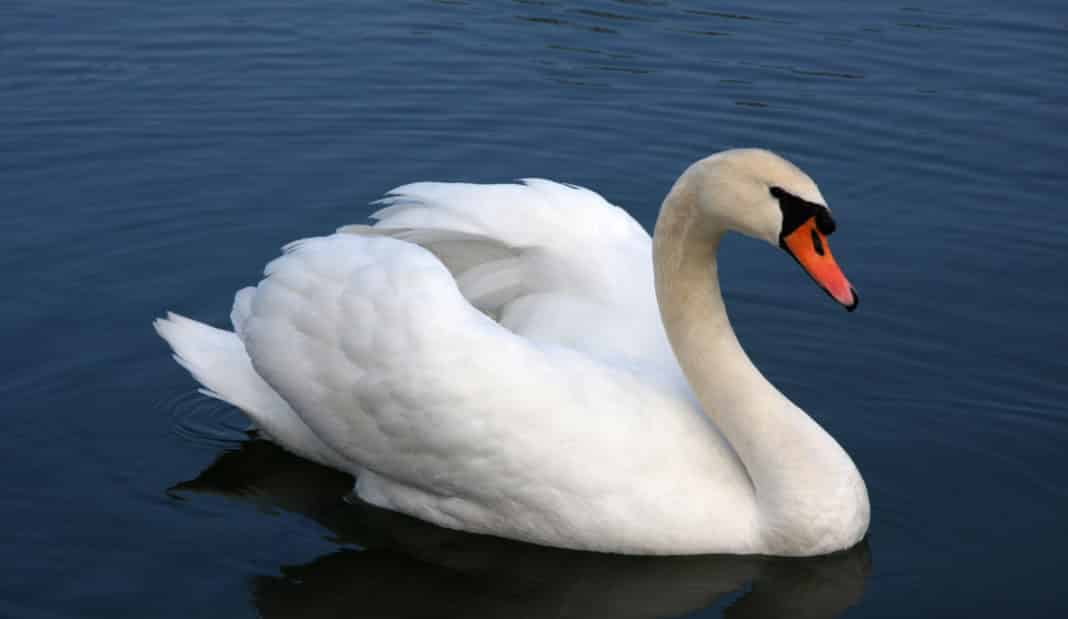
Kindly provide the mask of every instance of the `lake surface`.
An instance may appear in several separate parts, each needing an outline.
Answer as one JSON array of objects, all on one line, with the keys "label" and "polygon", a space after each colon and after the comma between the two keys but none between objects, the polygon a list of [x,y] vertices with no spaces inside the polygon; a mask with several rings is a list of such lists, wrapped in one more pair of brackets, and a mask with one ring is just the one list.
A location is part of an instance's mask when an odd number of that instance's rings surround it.
[{"label": "lake surface", "polygon": [[[926,3],[621,1],[425,2],[15,2],[0,6],[0,194],[5,244],[0,261],[7,292],[0,303],[2,431],[0,616],[442,617],[908,617],[1065,616],[1068,402],[1068,208],[1063,204],[1068,186],[1068,10],[1062,2],[947,1]],[[538,175],[592,187],[651,227],[663,193],[690,161],[726,147],[770,147],[795,161],[816,179],[837,216],[834,253],[861,294],[859,311],[842,313],[787,258],[749,239],[733,239],[723,247],[721,269],[728,306],[743,344],[770,379],[828,429],[851,453],[868,482],[874,516],[866,544],[842,555],[807,561],[717,557],[649,559],[568,553],[448,532],[340,499],[352,481],[249,438],[240,412],[200,395],[149,324],[168,309],[226,326],[233,291],[254,281],[283,243],[363,220],[383,191],[412,180],[499,181]]]}]

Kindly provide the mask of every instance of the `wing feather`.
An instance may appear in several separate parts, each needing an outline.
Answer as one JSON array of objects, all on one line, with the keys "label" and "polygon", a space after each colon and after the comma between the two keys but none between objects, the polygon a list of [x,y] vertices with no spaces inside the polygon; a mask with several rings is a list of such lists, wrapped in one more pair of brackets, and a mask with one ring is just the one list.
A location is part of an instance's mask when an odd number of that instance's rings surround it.
[{"label": "wing feather", "polygon": [[[360,476],[356,491],[366,500],[441,524],[542,542],[606,549],[686,548],[691,539],[664,539],[715,522],[719,505],[745,503],[728,493],[750,491],[734,483],[742,467],[728,445],[697,407],[663,333],[654,299],[650,236],[628,215],[590,190],[529,178],[518,184],[486,185],[419,183],[396,188],[383,199],[374,226],[347,226],[332,236],[294,241],[266,267],[263,281],[236,294],[232,317],[236,333],[209,332],[234,350],[230,357],[202,355],[203,363],[245,365],[238,381],[214,381],[202,371],[193,374],[222,397],[270,421],[277,416],[275,439],[299,453],[308,445],[323,445],[313,455]],[[722,473],[723,496],[678,511],[672,499]],[[197,338],[169,337],[184,322],[160,328],[186,361],[181,345]],[[634,539],[634,522],[659,524]],[[242,400],[245,385],[265,404]]]},{"label": "wing feather", "polygon": [[445,264],[470,303],[514,332],[539,342],[565,345],[592,354],[650,360],[671,367],[675,360],[659,320],[653,288],[651,240],[647,232],[627,213],[588,189],[541,179],[525,179],[519,183],[490,185],[424,182],[397,187],[379,202],[384,207],[371,216],[378,222],[372,227],[347,227],[341,231],[387,235],[423,246]]},{"label": "wing feather", "polygon": [[[470,305],[441,261],[417,245],[385,236],[343,234],[301,241],[268,267],[269,276],[258,286],[246,324],[246,347],[256,370],[323,441],[370,472],[358,490],[368,499],[448,526],[461,520],[467,529],[502,532],[537,541],[548,521],[572,528],[576,545],[618,508],[616,501],[626,494],[631,509],[649,509],[650,521],[661,521],[672,504],[659,495],[637,500],[630,480],[639,475],[658,479],[683,492],[697,470],[729,470],[735,463],[729,449],[709,449],[709,439],[717,436],[705,417],[695,410],[687,390],[669,378],[637,374],[640,366],[608,362],[571,348],[534,341],[507,330]],[[648,440],[649,450],[635,454],[626,448]],[[674,450],[692,454],[682,463]],[[663,492],[664,483],[649,486]]]}]

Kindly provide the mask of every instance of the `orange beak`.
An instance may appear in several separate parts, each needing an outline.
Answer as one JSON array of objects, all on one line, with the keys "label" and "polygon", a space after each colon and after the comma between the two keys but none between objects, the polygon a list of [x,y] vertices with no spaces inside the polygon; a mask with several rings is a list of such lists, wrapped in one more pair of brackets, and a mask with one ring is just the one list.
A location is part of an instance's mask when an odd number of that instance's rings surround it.
[{"label": "orange beak", "polygon": [[816,218],[812,216],[780,241],[781,245],[804,269],[821,288],[849,311],[853,311],[859,302],[855,291],[846,278],[831,253],[826,237],[817,227]]}]

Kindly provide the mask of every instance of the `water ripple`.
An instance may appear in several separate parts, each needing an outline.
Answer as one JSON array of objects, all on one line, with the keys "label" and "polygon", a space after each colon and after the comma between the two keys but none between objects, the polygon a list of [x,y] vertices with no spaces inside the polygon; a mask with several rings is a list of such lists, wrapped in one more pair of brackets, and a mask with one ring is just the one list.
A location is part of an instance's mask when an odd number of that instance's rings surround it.
[{"label": "water ripple", "polygon": [[183,440],[201,446],[215,448],[234,449],[243,441],[248,439],[250,424],[240,411],[226,403],[207,396],[197,391],[183,391],[160,400],[154,408],[170,416],[172,432]]}]

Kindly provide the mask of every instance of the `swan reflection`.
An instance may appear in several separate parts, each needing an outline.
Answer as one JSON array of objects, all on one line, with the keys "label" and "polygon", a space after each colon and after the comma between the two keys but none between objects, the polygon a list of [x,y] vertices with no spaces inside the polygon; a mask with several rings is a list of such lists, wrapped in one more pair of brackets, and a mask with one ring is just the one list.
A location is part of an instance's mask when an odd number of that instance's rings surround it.
[{"label": "swan reflection", "polygon": [[254,603],[263,618],[313,618],[357,615],[363,617],[474,617],[478,618],[593,617],[632,618],[672,617],[710,607],[724,594],[743,592],[723,612],[729,618],[768,617],[833,618],[860,600],[871,566],[866,542],[840,554],[806,559],[724,556],[644,557],[601,554],[556,549],[445,529],[345,497],[354,482],[349,475],[297,458],[262,440],[243,442],[238,450],[224,453],[196,479],[176,485],[174,491],[221,494],[304,515],[330,529],[339,543],[360,548],[343,548],[302,565],[282,566],[280,576],[256,576],[251,583]]}]

